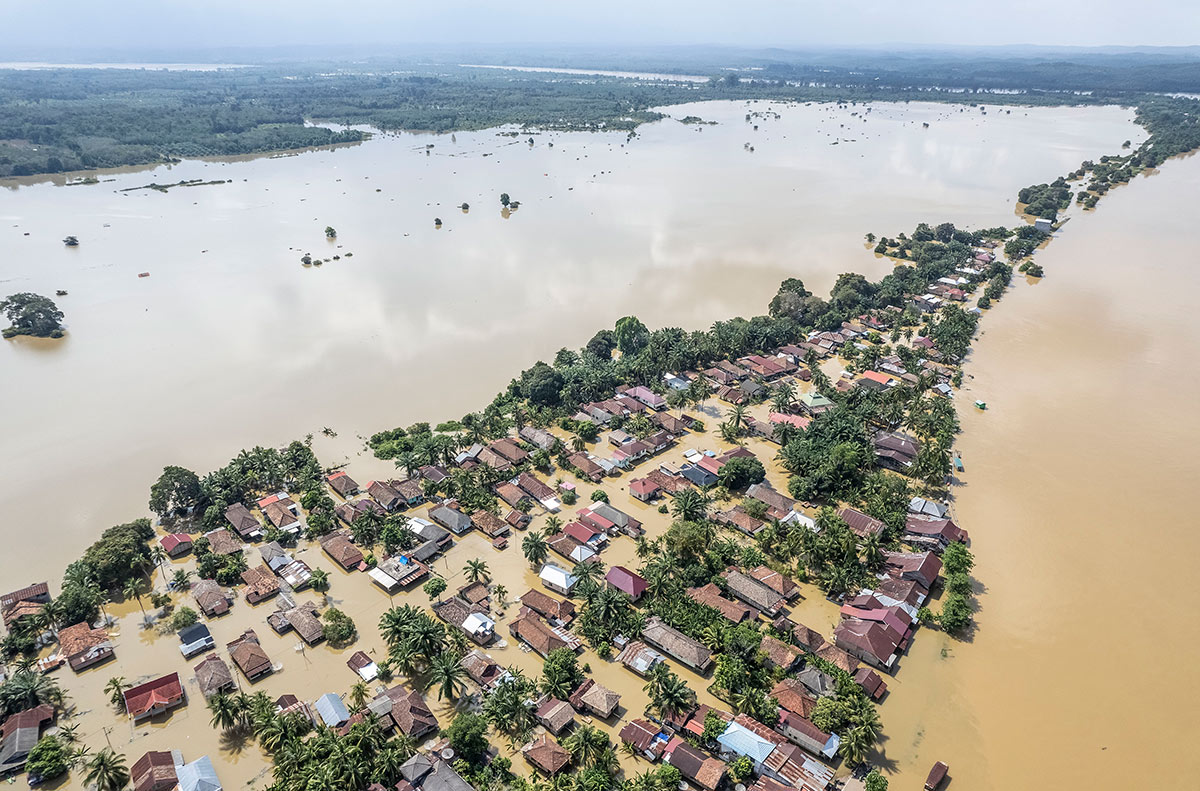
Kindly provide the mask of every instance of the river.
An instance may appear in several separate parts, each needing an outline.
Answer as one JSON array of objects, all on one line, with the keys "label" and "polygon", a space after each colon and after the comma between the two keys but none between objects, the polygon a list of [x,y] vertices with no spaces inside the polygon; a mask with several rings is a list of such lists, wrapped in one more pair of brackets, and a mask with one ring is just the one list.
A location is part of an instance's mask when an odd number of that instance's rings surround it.
[{"label": "river", "polygon": [[[889,265],[863,247],[864,232],[894,235],[925,219],[978,227],[1012,223],[1015,192],[1142,137],[1127,111],[1111,108],[994,110],[918,104],[847,107],[720,103],[669,108],[672,115],[717,120],[716,126],[648,125],[629,143],[623,134],[498,137],[492,132],[438,136],[384,135],[357,147],[238,162],[198,162],[118,174],[91,186],[24,185],[0,193],[4,291],[64,289],[69,336],[61,343],[17,341],[2,348],[5,453],[0,462],[0,503],[9,542],[0,571],[9,588],[47,577],[55,589],[62,566],[105,526],[143,514],[148,486],[165,463],[207,471],[252,444],[278,444],[329,425],[339,436],[314,438],[323,464],[346,462],[360,483],[388,470],[362,451],[361,437],[382,427],[458,416],[485,403],[520,368],[633,312],[653,325],[705,326],[717,318],[759,312],[783,277],[799,276],[821,293],[845,270],[879,277]],[[1194,735],[1181,660],[1197,650],[1196,620],[1159,605],[1167,580],[1178,585],[1197,546],[1176,492],[1190,479],[1178,460],[1197,435],[1184,404],[1198,373],[1187,364],[1196,273],[1182,271],[1191,228],[1173,211],[1200,193],[1197,160],[1184,160],[1107,196],[1095,212],[1075,216],[1040,259],[1049,276],[1038,284],[1019,283],[986,317],[962,401],[986,398],[989,412],[964,414],[964,482],[955,507],[978,557],[979,630],[967,644],[920,632],[880,710],[887,738],[882,755],[899,788],[915,787],[933,760],[947,760],[958,788],[1175,786]],[[219,740],[198,697],[159,723],[131,730],[104,702],[102,686],[112,674],[134,681],[181,666],[175,640],[137,629],[137,604],[112,605],[121,623],[116,662],[64,681],[82,711],[81,732],[94,748],[108,738],[133,761],[146,749],[182,748],[188,760],[210,753],[228,789],[255,779],[265,767],[257,749]],[[239,604],[212,628],[221,644],[252,625],[283,670],[258,685],[275,694],[344,691],[353,679],[341,654],[323,645],[300,654],[261,622],[272,606]],[[343,575],[316,549],[301,556],[332,573],[331,597],[365,632],[355,649],[383,650],[372,625],[389,601],[362,576]],[[436,566],[456,587],[466,558],[483,556],[513,598],[535,583],[515,547],[500,554],[472,535]],[[639,709],[640,681],[587,652],[597,678]],[[609,485],[614,501],[660,532],[667,520],[628,497],[625,477]],[[798,619],[828,632],[837,609],[812,595],[795,610]],[[116,190],[182,179],[233,181],[161,192]],[[511,645],[491,653],[533,672],[540,663]],[[618,539],[605,563],[633,562],[631,541]],[[505,218],[495,197],[503,190],[523,205]],[[304,269],[298,258],[355,255]],[[745,121],[744,114],[770,109],[781,114]],[[67,233],[81,237],[78,249],[60,245]],[[690,444],[718,447],[711,435]]]}]

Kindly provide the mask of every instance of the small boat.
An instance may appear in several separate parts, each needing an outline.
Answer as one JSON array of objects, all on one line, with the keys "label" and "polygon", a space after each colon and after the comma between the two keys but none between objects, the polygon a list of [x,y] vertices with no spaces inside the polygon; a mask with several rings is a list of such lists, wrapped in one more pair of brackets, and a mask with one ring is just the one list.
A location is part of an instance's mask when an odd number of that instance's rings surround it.
[{"label": "small boat", "polygon": [[960,472],[964,471],[964,466],[962,461],[961,456],[957,455],[954,458],[954,465],[956,470]]},{"label": "small boat", "polygon": [[144,273],[139,273],[138,276],[140,278],[145,278],[150,276],[150,272],[142,272]]},{"label": "small boat", "polygon": [[985,401],[980,400],[976,400],[974,406],[981,410],[987,410],[987,405]]},{"label": "small boat", "polygon": [[58,289],[57,291],[56,289],[56,296],[64,296],[69,295],[67,291],[62,289]]},{"label": "small boat", "polygon": [[943,781],[948,771],[948,767],[945,763],[938,761],[931,769],[925,782],[924,788],[928,791],[935,791]]}]

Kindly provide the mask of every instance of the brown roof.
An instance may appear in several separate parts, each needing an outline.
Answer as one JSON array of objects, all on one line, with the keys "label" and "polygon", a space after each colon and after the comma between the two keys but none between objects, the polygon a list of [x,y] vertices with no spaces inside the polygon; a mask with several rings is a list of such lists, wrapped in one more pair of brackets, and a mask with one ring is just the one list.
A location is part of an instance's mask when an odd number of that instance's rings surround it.
[{"label": "brown roof", "polygon": [[799,593],[799,588],[791,578],[766,566],[759,566],[749,572],[749,576],[789,600]]},{"label": "brown roof", "polygon": [[502,482],[496,486],[497,495],[509,505],[515,507],[519,504],[522,499],[528,497],[524,492],[511,482]]},{"label": "brown roof", "polygon": [[103,629],[94,629],[87,623],[82,622],[59,630],[58,637],[61,653],[70,659],[81,655],[92,649],[102,645],[110,640],[108,633]]},{"label": "brown roof", "polygon": [[765,526],[765,522],[752,516],[746,512],[743,506],[739,505],[727,511],[717,513],[714,518],[717,522],[729,525],[737,528],[750,535],[754,535]]},{"label": "brown roof", "polygon": [[312,645],[317,643],[324,639],[323,629],[320,619],[317,614],[318,607],[314,602],[308,601],[294,607],[280,610],[280,614],[292,628],[307,644]]},{"label": "brown roof", "polygon": [[560,746],[547,735],[542,735],[522,747],[522,754],[528,762],[540,770],[548,774],[555,774],[564,768],[571,760],[571,754]]},{"label": "brown roof", "polygon": [[770,696],[776,699],[780,706],[785,709],[806,718],[810,717],[817,700],[804,686],[801,682],[795,679],[783,679],[772,688]]},{"label": "brown roof", "polygon": [[263,510],[265,515],[271,523],[277,528],[282,528],[299,522],[298,517],[289,509],[290,500],[284,500],[268,504]]},{"label": "brown roof", "polygon": [[520,601],[523,605],[547,618],[555,618],[565,623],[569,622],[575,615],[575,605],[570,600],[561,600],[537,590],[531,589],[520,597]]},{"label": "brown roof", "polygon": [[495,537],[505,535],[510,532],[510,526],[506,522],[490,512],[482,509],[480,509],[471,514],[471,518],[477,528],[490,537]]},{"label": "brown roof", "polygon": [[650,749],[660,729],[656,724],[642,719],[633,719],[620,730],[619,737],[622,742],[631,744],[642,752]]},{"label": "brown roof", "polygon": [[225,592],[215,580],[203,579],[193,584],[191,591],[196,603],[204,614],[211,616],[225,614],[229,609],[229,601]]},{"label": "brown roof", "polygon": [[735,569],[727,570],[723,575],[730,591],[736,596],[762,611],[770,613],[784,606],[785,601],[779,594],[750,577]]},{"label": "brown roof", "polygon": [[195,666],[194,673],[197,684],[205,697],[209,697],[223,690],[234,688],[234,682],[231,672],[227,664],[216,654],[209,654]]},{"label": "brown roof", "polygon": [[547,484],[529,472],[524,472],[517,476],[515,482],[518,487],[534,499],[539,501],[554,498],[555,494],[554,490]]},{"label": "brown roof", "polygon": [[570,702],[575,708],[591,712],[606,719],[612,716],[619,704],[621,695],[604,687],[591,678],[587,678],[570,696]]},{"label": "brown roof", "polygon": [[774,626],[783,631],[790,630],[793,642],[805,650],[815,653],[828,644],[827,640],[818,632],[803,624],[793,623],[785,618],[775,620]]},{"label": "brown roof", "polygon": [[227,648],[233,661],[248,679],[252,679],[271,672],[272,668],[270,659],[260,645],[256,633],[252,629],[245,632],[233,641],[227,644]]},{"label": "brown roof", "polygon": [[461,663],[468,676],[483,687],[489,688],[497,684],[506,672],[503,668],[490,657],[478,650],[473,650],[464,657]]},{"label": "brown roof", "polygon": [[149,751],[136,761],[130,769],[130,777],[133,784],[134,791],[169,791],[175,787],[178,782],[172,753],[167,751]]},{"label": "brown roof", "polygon": [[802,654],[800,650],[766,634],[762,639],[760,647],[765,654],[769,663],[786,670],[791,668],[798,661]]},{"label": "brown roof", "polygon": [[477,581],[463,586],[458,589],[458,596],[468,603],[473,605],[481,603],[488,599],[490,594],[487,585],[481,581]]},{"label": "brown roof", "polygon": [[879,534],[884,530],[885,526],[883,522],[853,508],[843,507],[836,513],[850,528],[857,536],[864,537],[869,534]]},{"label": "brown roof", "polygon": [[678,631],[656,616],[650,616],[643,629],[643,640],[691,667],[703,672],[712,663],[712,655],[709,649]]},{"label": "brown roof", "polygon": [[534,713],[536,719],[552,733],[557,735],[568,725],[574,721],[575,711],[569,703],[555,698],[545,697],[538,705]]},{"label": "brown roof", "polygon": [[349,570],[358,566],[363,560],[363,554],[350,540],[344,532],[338,531],[320,538],[320,543],[325,552],[345,569]]},{"label": "brown roof", "polygon": [[343,469],[327,475],[327,480],[330,486],[341,496],[346,497],[355,493],[358,489],[358,485]]},{"label": "brown roof", "polygon": [[670,763],[680,770],[681,774],[706,791],[713,791],[719,784],[726,770],[726,765],[718,759],[709,756],[676,737],[671,744]]},{"label": "brown roof", "polygon": [[510,438],[504,437],[494,441],[488,446],[494,451],[508,460],[514,463],[520,463],[524,461],[529,457],[529,453],[522,448],[517,442]]},{"label": "brown roof", "polygon": [[25,601],[39,601],[44,602],[50,599],[49,592],[48,583],[44,582],[39,582],[4,595],[0,597],[0,608],[7,608],[18,602]]},{"label": "brown roof", "polygon": [[128,715],[135,718],[146,714],[160,707],[168,707],[184,700],[184,693],[178,674],[174,672],[167,675],[128,689],[123,692],[124,703]]},{"label": "brown roof", "polygon": [[544,657],[557,648],[567,647],[567,642],[553,632],[533,611],[526,611],[510,624],[510,631],[514,636],[525,642]]},{"label": "brown roof", "polygon": [[728,620],[736,624],[744,621],[757,619],[759,612],[745,603],[732,601],[721,596],[721,590],[714,584],[710,582],[704,586],[689,589],[688,593],[696,601],[704,605],[715,609]]},{"label": "brown roof", "polygon": [[823,646],[814,652],[818,657],[849,673],[854,673],[859,666],[859,661],[842,649],[832,644],[827,644]]},{"label": "brown roof", "polygon": [[219,528],[203,535],[208,540],[210,550],[213,554],[220,555],[227,555],[241,552],[242,548],[242,543],[228,530],[224,528]]},{"label": "brown roof", "polygon": [[395,687],[385,691],[380,697],[387,697],[391,702],[391,717],[397,729],[413,739],[419,739],[426,734],[439,729],[439,723],[429,708],[423,696],[415,690],[407,690],[401,687]]},{"label": "brown roof", "polygon": [[239,502],[227,507],[224,513],[226,519],[238,534],[246,538],[256,531],[261,532],[262,526],[245,505]]},{"label": "brown roof", "polygon": [[278,580],[272,571],[263,564],[243,571],[241,577],[247,587],[245,593],[246,598],[253,603],[258,602],[275,595],[279,592],[279,584]]}]

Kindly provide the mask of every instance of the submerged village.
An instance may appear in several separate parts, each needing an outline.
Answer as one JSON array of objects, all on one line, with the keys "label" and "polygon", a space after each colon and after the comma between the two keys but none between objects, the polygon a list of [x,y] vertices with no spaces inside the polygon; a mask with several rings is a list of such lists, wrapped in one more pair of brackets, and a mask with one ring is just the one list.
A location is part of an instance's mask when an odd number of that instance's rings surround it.
[{"label": "submerged village", "polygon": [[[870,761],[885,718],[888,687],[911,642],[933,627],[956,633],[971,628],[968,533],[954,521],[947,484],[963,462],[950,450],[958,425],[952,399],[981,308],[1002,292],[1013,272],[1001,247],[1021,259],[1047,237],[1040,224],[1029,233],[961,231],[947,224],[879,242],[876,250],[912,262],[875,284],[845,274],[826,303],[793,279],[783,282],[767,317],[716,323],[709,332],[650,331],[635,317],[524,372],[484,410],[454,422],[380,432],[367,442],[376,457],[395,462],[395,476],[366,481],[350,466],[324,469],[307,442],[244,452],[207,476],[169,466],[149,493],[157,518],[113,527],[67,570],[57,598],[43,580],[0,597],[9,663],[1,689],[0,772],[28,771],[31,786],[70,773],[101,789],[209,791],[246,785],[279,789],[568,789],[816,791],[887,786]],[[179,722],[220,734],[221,755],[199,754],[171,735]]]}]

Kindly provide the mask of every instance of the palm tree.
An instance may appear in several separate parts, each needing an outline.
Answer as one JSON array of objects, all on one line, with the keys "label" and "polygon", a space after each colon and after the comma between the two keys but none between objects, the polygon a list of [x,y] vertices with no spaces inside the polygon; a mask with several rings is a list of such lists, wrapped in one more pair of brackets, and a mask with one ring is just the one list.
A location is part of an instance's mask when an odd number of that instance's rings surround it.
[{"label": "palm tree", "polygon": [[127,768],[124,756],[106,748],[93,756],[87,763],[87,770],[85,774],[86,783],[95,785],[98,791],[118,791],[126,786],[130,781],[130,774]]},{"label": "palm tree", "polygon": [[184,569],[179,569],[174,572],[170,582],[171,587],[180,590],[187,590],[190,585],[190,579],[193,573]]},{"label": "palm tree", "polygon": [[686,682],[664,665],[658,665],[651,673],[644,687],[650,699],[650,706],[662,716],[670,717],[689,710],[695,705],[696,694],[687,686]]},{"label": "palm tree", "polygon": [[867,726],[857,725],[843,730],[838,751],[852,768],[866,760],[867,754],[873,745],[876,738]]},{"label": "palm tree", "polygon": [[527,534],[522,541],[522,547],[523,555],[532,567],[538,567],[545,561],[548,555],[548,548],[543,533],[537,529]]},{"label": "palm tree", "polygon": [[742,432],[731,420],[719,424],[719,432],[723,441],[733,444],[741,444]]},{"label": "palm tree", "polygon": [[877,569],[883,560],[879,535],[875,533],[870,533],[861,540],[860,547],[861,555],[863,564],[870,570]]},{"label": "palm tree", "polygon": [[609,737],[595,725],[581,724],[562,742],[562,746],[570,752],[576,763],[582,766],[590,766],[595,764],[601,753],[609,744]]},{"label": "palm tree", "polygon": [[130,579],[125,584],[122,591],[126,600],[132,598],[136,599],[143,614],[143,620],[146,616],[145,611],[141,600],[142,594],[140,581],[136,579]]},{"label": "palm tree", "polygon": [[365,681],[359,681],[352,685],[349,694],[349,700],[353,711],[361,711],[365,706],[369,696],[369,687]]},{"label": "palm tree", "polygon": [[207,705],[212,715],[210,722],[212,727],[228,731],[233,729],[239,722],[239,711],[236,698],[224,693],[219,693],[208,699]]},{"label": "palm tree", "polygon": [[686,489],[675,495],[672,507],[672,513],[678,519],[685,521],[698,521],[706,517],[706,507],[700,494],[692,489]]},{"label": "palm tree", "polygon": [[459,657],[451,653],[442,653],[432,658],[429,667],[429,683],[427,689],[437,685],[439,699],[448,698],[452,700],[457,700],[465,689],[464,678],[466,674]]},{"label": "palm tree", "polygon": [[784,382],[777,385],[772,396],[772,407],[774,411],[784,413],[789,413],[795,401],[795,387],[789,382]]},{"label": "palm tree", "polygon": [[124,691],[132,686],[127,683],[124,677],[119,676],[110,678],[103,690],[110,695],[110,701],[115,707],[124,704]]},{"label": "palm tree", "polygon": [[504,609],[506,605],[507,588],[503,585],[497,585],[493,588],[493,592],[497,600],[497,605],[500,609]]},{"label": "palm tree", "polygon": [[577,435],[571,439],[571,446],[574,452],[583,452],[586,448],[586,441],[581,437]]},{"label": "palm tree", "polygon": [[557,516],[551,515],[546,519],[546,535],[552,535],[558,533],[563,525],[563,520]]},{"label": "palm tree", "polygon": [[57,737],[65,744],[72,745],[78,742],[78,723],[73,723],[69,725],[59,725]]},{"label": "palm tree", "polygon": [[477,559],[468,560],[464,568],[465,574],[470,583],[474,583],[478,582],[482,579],[489,579],[489,570],[486,561],[476,558]]},{"label": "palm tree", "polygon": [[150,551],[150,558],[153,563],[158,566],[162,574],[164,581],[166,578],[165,563],[169,557],[161,545],[155,544]]},{"label": "palm tree", "polygon": [[602,564],[596,560],[589,560],[576,564],[571,572],[579,581],[588,580],[596,582],[601,578],[604,572]]},{"label": "palm tree", "polygon": [[745,404],[736,404],[728,411],[727,416],[729,422],[739,431],[744,428],[748,428],[747,415],[747,410]]},{"label": "palm tree", "polygon": [[311,571],[310,584],[313,590],[320,593],[324,593],[328,591],[330,587],[329,577],[327,572],[319,568]]}]

